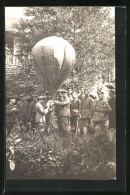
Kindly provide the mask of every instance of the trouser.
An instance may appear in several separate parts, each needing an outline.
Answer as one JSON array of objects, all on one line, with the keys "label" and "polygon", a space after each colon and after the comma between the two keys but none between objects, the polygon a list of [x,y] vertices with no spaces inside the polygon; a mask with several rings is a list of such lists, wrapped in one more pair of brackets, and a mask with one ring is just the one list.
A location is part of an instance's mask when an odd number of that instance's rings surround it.
[{"label": "trouser", "polygon": [[84,133],[83,128],[86,127],[87,127],[87,130],[89,130],[89,126],[91,121],[91,119],[87,118],[80,118],[79,123],[80,133],[83,134]]},{"label": "trouser", "polygon": [[111,129],[112,128],[116,129],[116,117],[115,116],[111,116],[110,114],[109,119],[109,128]]},{"label": "trouser", "polygon": [[67,134],[65,133],[70,132],[70,117],[64,116],[60,116],[58,117],[59,119],[58,118],[59,126],[59,131],[64,134]]},{"label": "trouser", "polygon": [[31,122],[31,129],[32,131],[35,127],[35,119],[32,119]]},{"label": "trouser", "polygon": [[71,130],[75,130],[73,131],[76,132],[77,125],[79,118],[78,116],[71,116],[70,120],[71,126]]},{"label": "trouser", "polygon": [[44,117],[46,118],[46,122],[45,129],[46,133],[49,134],[51,127],[51,121],[52,123],[51,118],[51,113],[49,113]]},{"label": "trouser", "polygon": [[14,123],[6,123],[7,134],[10,134],[11,132],[12,127],[13,128]]},{"label": "trouser", "polygon": [[105,121],[96,121],[92,120],[91,123],[91,130],[93,134],[95,132],[95,128],[99,123],[101,126],[101,130],[104,130],[105,128]]},{"label": "trouser", "polygon": [[29,124],[29,120],[24,116],[25,117],[20,116],[19,118],[20,122],[20,128],[22,128],[23,124],[28,131],[30,129]]},{"label": "trouser", "polygon": [[41,138],[43,138],[45,134],[45,122],[36,122],[35,125],[36,123],[35,128],[35,133],[36,131],[39,135],[40,133]]}]

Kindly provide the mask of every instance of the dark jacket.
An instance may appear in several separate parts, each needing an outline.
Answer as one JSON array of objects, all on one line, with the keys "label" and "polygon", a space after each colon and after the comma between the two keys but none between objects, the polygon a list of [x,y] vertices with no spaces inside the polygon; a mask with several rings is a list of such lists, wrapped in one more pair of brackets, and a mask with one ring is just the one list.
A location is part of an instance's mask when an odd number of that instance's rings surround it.
[{"label": "dark jacket", "polygon": [[70,102],[69,98],[64,99],[62,102],[56,101],[56,103],[55,101],[56,105],[60,106],[59,115],[57,116],[65,116],[70,117]]},{"label": "dark jacket", "polygon": [[[9,103],[6,107],[6,123],[14,123],[17,115],[19,112],[18,108],[15,106],[17,105],[12,105]],[[14,108],[16,108],[17,110],[15,112],[11,110]]]},{"label": "dark jacket", "polygon": [[80,114],[81,112],[81,118],[91,118],[93,114],[94,110],[94,104],[92,99],[88,96],[89,97],[84,97],[81,101]]},{"label": "dark jacket", "polygon": [[36,102],[35,101],[31,101],[29,105],[29,117],[30,119],[34,119],[36,114],[36,109],[35,105],[36,107]]},{"label": "dark jacket", "polygon": [[110,106],[109,106],[108,102],[105,101],[101,99],[97,101],[95,105],[95,109],[92,120],[97,121],[105,121],[108,114],[111,110]]},{"label": "dark jacket", "polygon": [[111,108],[111,110],[109,114],[109,127],[112,128],[116,128],[116,106],[115,97],[111,97],[108,102]]},{"label": "dark jacket", "polygon": [[25,101],[21,101],[20,106],[19,104],[19,109],[20,113],[19,114],[22,120],[29,120],[29,102]]},{"label": "dark jacket", "polygon": [[70,110],[71,116],[78,116],[79,115],[79,111],[81,103],[81,101],[77,98],[78,99],[73,99],[71,102],[70,106]]}]

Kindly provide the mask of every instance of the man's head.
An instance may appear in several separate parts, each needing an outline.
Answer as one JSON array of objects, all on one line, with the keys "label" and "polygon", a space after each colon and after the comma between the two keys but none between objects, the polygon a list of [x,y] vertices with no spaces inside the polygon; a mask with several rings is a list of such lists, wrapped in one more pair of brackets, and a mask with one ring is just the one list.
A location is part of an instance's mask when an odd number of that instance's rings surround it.
[{"label": "man's head", "polygon": [[87,89],[84,90],[85,97],[88,97],[88,93],[89,94]]},{"label": "man's head", "polygon": [[22,101],[24,101],[26,99],[26,95],[25,94],[21,94],[20,96]]},{"label": "man's head", "polygon": [[38,97],[36,94],[34,94],[32,95],[33,101],[37,101]]},{"label": "man's head", "polygon": [[109,92],[109,96],[112,97],[116,94],[115,93],[114,90],[110,90]]},{"label": "man's head", "polygon": [[72,89],[71,88],[67,88],[68,92],[68,95],[71,95],[72,93]]},{"label": "man's head", "polygon": [[16,99],[14,98],[10,98],[10,102],[11,104],[15,104],[16,103]]},{"label": "man's head", "polygon": [[97,93],[99,98],[100,99],[104,99],[104,92],[101,91]]},{"label": "man's head", "polygon": [[11,104],[15,104],[16,102],[17,97],[15,95],[11,95],[10,98],[10,102]]},{"label": "man's head", "polygon": [[46,96],[39,96],[38,99],[39,102],[42,103],[46,100]]},{"label": "man's head", "polygon": [[82,87],[80,88],[81,94],[84,94],[84,88]]},{"label": "man's head", "polygon": [[67,98],[68,97],[67,93],[68,92],[64,90],[62,93],[63,98]]}]

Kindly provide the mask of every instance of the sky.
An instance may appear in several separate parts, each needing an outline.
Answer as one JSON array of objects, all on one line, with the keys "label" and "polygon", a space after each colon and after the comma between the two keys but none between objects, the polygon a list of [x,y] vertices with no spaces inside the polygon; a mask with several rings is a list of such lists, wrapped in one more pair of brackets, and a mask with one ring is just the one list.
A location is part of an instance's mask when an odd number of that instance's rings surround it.
[{"label": "sky", "polygon": [[23,17],[24,13],[24,7],[5,7],[5,18],[8,17],[15,18],[19,18]]},{"label": "sky", "polygon": [[[23,16],[24,14],[24,7],[5,7],[5,17],[18,18],[25,17]],[[114,15],[114,9],[115,11],[114,6],[111,10],[111,17],[115,16]]]}]

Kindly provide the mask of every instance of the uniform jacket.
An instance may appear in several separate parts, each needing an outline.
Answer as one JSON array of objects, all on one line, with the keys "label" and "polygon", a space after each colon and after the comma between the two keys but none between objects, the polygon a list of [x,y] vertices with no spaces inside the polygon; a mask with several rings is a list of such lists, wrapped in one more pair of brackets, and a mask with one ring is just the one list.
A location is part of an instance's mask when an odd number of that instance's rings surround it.
[{"label": "uniform jacket", "polygon": [[115,100],[115,97],[111,97],[108,102],[111,108],[111,110],[109,114],[109,116],[113,117],[114,118],[116,114]]},{"label": "uniform jacket", "polygon": [[94,104],[92,99],[88,96],[89,97],[84,97],[81,101],[80,114],[81,112],[81,118],[91,118],[93,114],[94,108]]},{"label": "uniform jacket", "polygon": [[67,98],[62,101],[63,102],[56,101],[56,105],[60,106],[59,113],[58,117],[59,116],[66,116],[70,117],[70,102],[69,98]]},{"label": "uniform jacket", "polygon": [[105,101],[101,99],[97,101],[95,105],[95,109],[92,120],[97,121],[105,121],[108,114],[111,110],[111,109],[108,103]]},{"label": "uniform jacket", "polygon": [[78,98],[80,101],[86,96],[84,94],[80,94],[78,97]]},{"label": "uniform jacket", "polygon": [[35,107],[36,109],[36,117],[35,122],[45,122],[45,110],[43,106],[40,102],[37,102]]},{"label": "uniform jacket", "polygon": [[[12,105],[9,103],[6,107],[6,122],[9,123],[14,123],[16,118],[16,116],[19,112],[18,108],[15,106],[17,105]],[[12,110],[14,108],[18,109],[16,110],[15,114]]]},{"label": "uniform jacket", "polygon": [[111,110],[109,114],[109,127],[112,128],[116,128],[116,106],[115,97],[111,97],[108,102],[111,108]]},{"label": "uniform jacket", "polygon": [[78,116],[79,115],[79,111],[81,103],[81,101],[77,98],[78,99],[74,99],[71,101],[70,108],[70,112],[71,116]]},{"label": "uniform jacket", "polygon": [[19,107],[20,113],[19,114],[23,121],[24,120],[29,120],[29,102],[25,101],[21,101],[21,103],[19,103]]},{"label": "uniform jacket", "polygon": [[35,101],[31,101],[29,105],[29,118],[32,119],[35,117],[36,113],[36,109],[35,105],[36,107],[36,102]]}]

